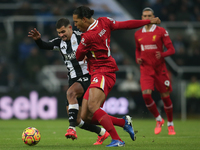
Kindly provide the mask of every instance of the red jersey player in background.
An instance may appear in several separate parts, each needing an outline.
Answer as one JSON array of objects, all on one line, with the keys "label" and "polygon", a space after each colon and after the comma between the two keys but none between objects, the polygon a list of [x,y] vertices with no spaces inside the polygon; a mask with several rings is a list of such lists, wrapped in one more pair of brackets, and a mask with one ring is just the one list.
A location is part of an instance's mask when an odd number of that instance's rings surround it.
[{"label": "red jersey player in background", "polygon": [[88,7],[84,6],[79,6],[73,13],[73,19],[75,26],[81,31],[86,33],[82,33],[81,41],[76,52],[76,57],[78,61],[82,60],[87,57],[88,69],[91,76],[91,83],[84,96],[82,104],[82,108],[81,117],[86,121],[91,114],[92,118],[91,123],[96,124],[101,124],[109,133],[112,139],[111,143],[106,147],[113,147],[124,146],[125,142],[121,140],[114,127],[113,124],[123,127],[125,131],[129,133],[132,139],[135,140],[134,133],[131,122],[131,118],[127,115],[122,118],[118,118],[110,116],[104,111],[100,108],[103,104],[108,94],[111,90],[114,85],[116,80],[116,76],[115,72],[119,70],[114,59],[110,53],[110,39],[111,31],[119,29],[133,29],[151,23],[160,23],[160,18],[152,18],[150,22],[150,20],[131,20],[127,21],[119,22],[107,17],[101,17],[96,20],[92,17],[94,10],[92,10]]},{"label": "red jersey player in background", "polygon": [[[154,129],[155,134],[159,134],[161,132],[161,128],[164,124],[164,120],[159,113],[156,105],[154,101],[151,96],[152,92],[154,89],[154,85],[159,92],[162,100],[164,104],[164,109],[166,113],[168,121],[167,126],[168,124],[168,135],[175,135],[173,120],[173,106],[170,97],[170,93],[172,90],[172,88],[165,62],[164,58],[174,54],[175,50],[171,41],[168,33],[165,29],[154,24],[150,24],[146,25],[135,33],[136,51],[136,60],[140,67],[140,71],[141,75],[140,80],[143,98],[145,102],[146,106],[156,119],[157,123],[156,124],[155,131]],[[154,13],[152,9],[147,7],[143,10],[142,15],[142,20],[145,20],[154,18]],[[167,49],[164,53],[163,43]]]}]

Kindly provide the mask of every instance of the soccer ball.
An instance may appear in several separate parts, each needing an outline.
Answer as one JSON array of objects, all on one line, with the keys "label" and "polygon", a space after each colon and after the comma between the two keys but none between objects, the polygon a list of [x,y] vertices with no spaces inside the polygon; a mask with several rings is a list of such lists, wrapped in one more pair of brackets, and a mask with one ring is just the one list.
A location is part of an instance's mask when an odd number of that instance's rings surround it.
[{"label": "soccer ball", "polygon": [[41,136],[39,130],[33,127],[29,127],[25,129],[22,134],[22,141],[24,141],[24,143],[30,146],[33,146],[40,142]]}]

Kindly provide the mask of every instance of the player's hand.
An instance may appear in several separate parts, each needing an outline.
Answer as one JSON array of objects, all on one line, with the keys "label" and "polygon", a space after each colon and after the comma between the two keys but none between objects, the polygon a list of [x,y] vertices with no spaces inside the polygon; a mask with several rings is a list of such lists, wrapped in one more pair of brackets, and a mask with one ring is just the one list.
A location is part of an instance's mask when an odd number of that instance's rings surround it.
[{"label": "player's hand", "polygon": [[86,55],[84,59],[83,60],[85,64],[87,60],[87,56]]},{"label": "player's hand", "polygon": [[39,31],[35,28],[29,32],[28,33],[28,37],[30,37],[34,39],[35,40],[37,40],[41,38],[41,33],[40,35]]},{"label": "player's hand", "polygon": [[137,62],[140,66],[142,63],[142,59],[141,58],[137,58]]},{"label": "player's hand", "polygon": [[156,51],[156,54],[155,55],[157,59],[160,59],[161,57],[161,52],[160,51]]},{"label": "player's hand", "polygon": [[151,24],[160,24],[161,22],[161,21],[158,17],[154,17],[156,18],[153,18],[149,21],[151,21]]}]

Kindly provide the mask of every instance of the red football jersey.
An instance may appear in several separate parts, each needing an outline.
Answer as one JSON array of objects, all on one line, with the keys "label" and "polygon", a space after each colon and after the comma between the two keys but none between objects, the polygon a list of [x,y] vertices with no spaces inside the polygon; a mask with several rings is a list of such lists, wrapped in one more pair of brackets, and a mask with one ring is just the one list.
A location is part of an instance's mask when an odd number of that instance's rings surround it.
[{"label": "red football jersey", "polygon": [[[171,41],[168,33],[164,28],[154,25],[153,24],[151,28],[147,33],[145,28],[146,27],[144,27],[136,32],[135,34],[136,52],[136,61],[138,57],[142,59],[142,64],[140,65],[141,73],[144,72],[145,72],[148,74],[154,74],[155,70],[161,70],[161,68],[166,67],[164,57],[170,56],[171,55],[175,53],[175,50]],[[161,58],[159,59],[156,58],[156,51],[160,51],[161,53]],[[164,45],[167,49],[168,50],[164,52]]]},{"label": "red football jersey", "polygon": [[139,27],[150,23],[150,21],[148,20],[138,20],[120,21],[116,21],[111,18],[107,17],[101,17],[96,20],[89,26],[87,31],[84,33],[82,35],[81,41],[76,52],[76,57],[79,61],[84,59],[85,55],[87,56],[88,60],[87,59],[88,64],[88,68],[90,75],[100,72],[113,72],[118,71],[118,68],[114,59],[111,55],[110,50],[110,39],[111,31],[119,29],[131,29]]}]

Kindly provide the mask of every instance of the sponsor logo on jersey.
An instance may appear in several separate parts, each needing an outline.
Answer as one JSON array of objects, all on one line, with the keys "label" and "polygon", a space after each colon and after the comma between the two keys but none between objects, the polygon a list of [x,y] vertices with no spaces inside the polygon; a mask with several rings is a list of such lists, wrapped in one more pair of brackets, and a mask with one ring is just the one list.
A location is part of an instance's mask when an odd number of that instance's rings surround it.
[{"label": "sponsor logo on jersey", "polygon": [[157,45],[155,44],[147,45],[143,45],[142,43],[141,47],[141,51],[150,50],[154,49],[158,49]]},{"label": "sponsor logo on jersey", "polygon": [[72,53],[68,54],[64,54],[66,60],[71,60],[76,59],[76,52],[74,50]]}]

